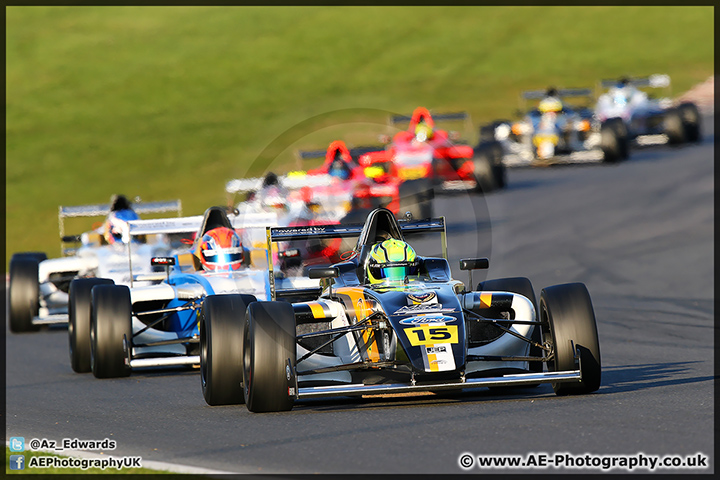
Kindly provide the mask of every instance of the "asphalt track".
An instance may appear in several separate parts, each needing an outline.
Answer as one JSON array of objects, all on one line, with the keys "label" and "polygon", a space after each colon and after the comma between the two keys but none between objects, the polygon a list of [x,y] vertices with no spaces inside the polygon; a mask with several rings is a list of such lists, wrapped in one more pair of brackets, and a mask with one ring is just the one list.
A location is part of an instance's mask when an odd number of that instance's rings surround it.
[{"label": "asphalt track", "polygon": [[[71,372],[65,328],[21,335],[7,334],[6,435],[59,440],[66,438],[117,440],[118,448],[104,454],[141,456],[145,459],[233,472],[288,473],[463,473],[457,462],[460,455],[559,453],[606,455],[708,455],[709,467],[691,473],[714,473],[714,251],[713,247],[714,143],[712,118],[707,117],[703,144],[679,148],[655,147],[634,151],[631,160],[615,166],[600,165],[511,170],[508,189],[482,198],[438,197],[436,213],[449,217],[449,246],[454,276],[465,281],[467,274],[456,269],[458,257],[490,256],[490,270],[472,280],[524,275],[532,280],[538,295],[544,286],[574,281],[585,282],[591,294],[598,324],[603,366],[602,387],[593,395],[557,398],[549,385],[509,392],[480,389],[457,394],[365,399],[339,399],[298,402],[290,413],[250,414],[244,406],[208,407],[202,397],[197,370],[168,370],[137,372],[125,379],[101,380]],[[511,472],[553,473],[558,470],[528,468]],[[421,241],[419,253],[435,253]],[[596,473],[602,470],[568,470],[579,473]],[[469,472],[486,473],[475,465]]]}]

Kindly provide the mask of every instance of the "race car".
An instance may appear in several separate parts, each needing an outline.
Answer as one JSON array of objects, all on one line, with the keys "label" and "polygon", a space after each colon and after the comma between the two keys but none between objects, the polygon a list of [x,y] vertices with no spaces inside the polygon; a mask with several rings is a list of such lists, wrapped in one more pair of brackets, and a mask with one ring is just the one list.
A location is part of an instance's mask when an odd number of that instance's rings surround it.
[{"label": "race car", "polygon": [[[193,231],[196,235],[191,247],[172,256],[151,258],[151,264],[166,269],[160,273],[133,275],[133,281],[153,280],[160,282],[152,285],[117,285],[107,278],[75,279],[70,286],[69,344],[72,369],[78,373],[92,372],[97,379],[127,376],[135,368],[192,365],[199,364],[198,313],[208,295],[244,294],[263,299],[270,298],[270,281],[267,276],[267,251],[243,246],[239,230],[274,225],[275,219],[268,215],[232,215],[232,221],[223,207],[211,207],[201,216],[174,219],[140,220],[129,222],[129,236],[136,236],[159,232],[170,233]],[[302,286],[302,282],[280,277],[272,281],[289,288]]]},{"label": "race car", "polygon": [[395,134],[384,150],[367,153],[359,157],[359,164],[366,168],[374,166],[393,166],[389,174],[405,181],[424,179],[438,192],[447,192],[472,190],[483,194],[506,187],[506,179],[501,146],[495,142],[485,142],[475,148],[461,144],[458,135],[435,127],[436,121],[449,120],[462,120],[469,121],[469,115],[464,112],[431,115],[425,107],[417,107],[411,116],[392,116],[390,120],[391,126],[408,122],[408,128]]},{"label": "race car", "polygon": [[[487,258],[462,259],[459,267],[470,272],[469,284],[452,279],[447,258],[444,218],[399,222],[387,208],[372,211],[363,226],[331,225],[303,229],[291,228],[268,228],[268,243],[307,236],[330,237],[358,237],[353,257],[336,265],[310,270],[310,277],[319,279],[318,287],[287,291],[271,284],[270,302],[239,295],[207,296],[200,318],[201,386],[208,405],[245,404],[251,412],[290,411],[297,399],[451,390],[551,383],[557,395],[584,394],[598,390],[601,379],[601,359],[594,311],[587,288],[579,282],[543,288],[538,305],[531,282],[526,278],[506,278],[481,282],[472,290],[472,269],[488,268]],[[431,232],[441,233],[444,257],[421,257],[404,238]],[[299,300],[312,295],[312,300]]]},{"label": "race car", "polygon": [[382,206],[392,211],[398,216],[404,216],[408,211],[416,218],[431,218],[433,209],[433,186],[429,180],[421,177],[409,177],[401,175],[394,164],[388,161],[369,162],[367,155],[382,148],[381,146],[360,146],[349,150],[343,141],[338,140],[331,143],[326,150],[302,151],[298,152],[298,157],[302,160],[324,157],[325,161],[319,168],[308,170],[308,176],[328,175],[336,179],[331,185],[325,188],[313,189],[313,199],[320,204],[341,204],[345,208],[340,212],[342,217],[337,219],[342,223],[356,222],[358,218],[364,219],[370,210]]},{"label": "race car", "polygon": [[[513,122],[506,120],[498,120],[482,127],[480,131],[480,145],[489,142],[500,142],[503,150],[503,162],[507,167],[528,166],[542,166],[550,164],[596,162],[614,163],[629,158],[627,131],[621,121],[613,118],[601,119],[595,115],[589,105],[593,95],[591,89],[558,89],[551,87],[546,90],[536,90],[521,92],[521,112],[525,111],[521,120]],[[526,110],[525,102],[539,100],[536,107]],[[580,105],[570,105],[570,99],[580,99]]]},{"label": "race car", "polygon": [[[158,202],[139,202],[132,205],[124,195],[113,196],[110,204],[71,206],[60,206],[58,215],[62,257],[48,259],[44,252],[28,252],[16,253],[11,257],[9,273],[9,328],[14,333],[36,331],[43,325],[65,324],[68,320],[68,294],[70,282],[75,278],[96,277],[110,278],[117,283],[129,283],[129,261],[143,266],[147,274],[152,271],[149,260],[152,256],[168,254],[173,249],[181,246],[180,239],[166,236],[140,237],[134,240],[138,245],[134,248],[132,258],[127,257],[127,246],[122,240],[122,231],[129,220],[138,218],[138,214],[176,212],[181,215],[181,200]],[[65,220],[70,218],[97,217],[106,217],[99,227],[79,235],[65,235]]]},{"label": "race car", "polygon": [[604,80],[600,82],[601,88],[608,88],[607,92],[599,96],[594,112],[600,121],[618,120],[622,122],[627,132],[627,136],[636,146],[659,144],[676,144],[699,142],[701,138],[701,119],[697,106],[691,102],[683,102],[676,106],[670,98],[651,98],[642,88],[670,88],[670,79],[668,75],[657,74],[646,77],[636,78],[623,77],[618,80]]}]

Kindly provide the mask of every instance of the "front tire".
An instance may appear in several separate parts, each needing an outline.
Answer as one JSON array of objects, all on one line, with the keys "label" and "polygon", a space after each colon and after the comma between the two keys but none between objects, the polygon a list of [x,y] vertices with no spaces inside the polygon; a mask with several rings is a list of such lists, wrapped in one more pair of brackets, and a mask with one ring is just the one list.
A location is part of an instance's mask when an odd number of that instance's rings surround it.
[{"label": "front tire", "polygon": [[16,333],[38,331],[40,327],[32,323],[33,318],[38,315],[40,299],[39,278],[39,259],[31,254],[16,254],[11,258],[9,272],[9,325],[11,332]]},{"label": "front tire", "polygon": [[127,352],[132,348],[132,307],[129,287],[122,285],[97,285],[92,289],[91,328],[91,367],[93,374],[96,378],[110,378],[130,376],[130,369]]},{"label": "front tire", "polygon": [[247,305],[257,301],[253,295],[229,294],[227,295],[211,295],[204,300],[200,320],[200,367],[202,391],[206,403],[211,406],[240,404],[244,403],[243,378],[243,337]]},{"label": "front tire", "polygon": [[571,347],[571,341],[579,353],[582,381],[577,383],[557,383],[552,386],[557,395],[587,394],[599,389],[601,381],[601,361],[597,329],[592,303],[586,287],[580,282],[548,287],[542,290],[539,307],[544,341],[553,347],[554,359],[548,362],[548,371],[566,371],[575,369],[575,353]]},{"label": "front tire", "polygon": [[623,155],[621,141],[616,128],[611,119],[602,124],[600,130],[600,146],[603,153],[603,161],[606,163],[616,163],[622,159]]},{"label": "front tire", "polygon": [[668,138],[668,143],[672,145],[678,145],[685,142],[685,129],[680,111],[679,109],[671,108],[664,112],[663,119],[663,131]]},{"label": "front tire", "polygon": [[249,305],[247,312],[247,320],[244,336],[244,355],[243,378],[246,406],[250,412],[260,412],[288,411],[292,409],[294,400],[288,393],[288,379],[291,373],[287,369],[288,358],[294,368],[296,360],[296,326],[294,312],[291,304],[286,302],[256,302]]},{"label": "front tire", "polygon": [[68,314],[69,351],[72,370],[78,373],[87,373],[91,371],[91,303],[92,299],[91,294],[92,288],[97,285],[114,285],[113,280],[101,278],[77,278],[70,283],[69,293]]}]

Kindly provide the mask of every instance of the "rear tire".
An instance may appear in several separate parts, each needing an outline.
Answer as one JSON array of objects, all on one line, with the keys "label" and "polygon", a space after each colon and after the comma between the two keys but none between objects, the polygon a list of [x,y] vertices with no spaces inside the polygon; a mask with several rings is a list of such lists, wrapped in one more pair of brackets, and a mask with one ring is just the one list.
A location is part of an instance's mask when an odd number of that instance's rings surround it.
[{"label": "rear tire", "polygon": [[629,133],[627,127],[621,118],[616,118],[607,119],[607,123],[614,129],[618,143],[619,160],[627,160],[629,157],[630,144]]},{"label": "rear tire", "polygon": [[39,278],[39,260],[35,256],[29,254],[16,254],[11,258],[9,272],[9,325],[11,332],[15,333],[37,331],[40,327],[32,323],[33,318],[38,315],[40,299]]},{"label": "rear tire", "polygon": [[253,295],[228,294],[226,295],[211,295],[204,300],[200,320],[200,372],[203,395],[207,404],[212,406],[240,404],[244,403],[243,378],[243,336],[247,306],[257,300]]},{"label": "rear tire", "polygon": [[557,383],[552,385],[556,395],[570,395],[591,393],[599,389],[601,381],[601,361],[596,322],[590,296],[584,284],[579,282],[548,287],[542,290],[539,307],[544,341],[552,346],[555,359],[548,362],[548,371],[566,371],[575,369],[574,352],[571,347],[571,341],[579,352],[582,381],[577,383]]},{"label": "rear tire", "polygon": [[678,106],[678,110],[683,124],[685,136],[685,141],[692,143],[696,143],[701,141],[701,134],[700,129],[701,119],[699,111],[697,107],[694,103],[686,102]]},{"label": "rear tire", "polygon": [[601,125],[600,134],[600,146],[603,153],[603,161],[606,163],[615,163],[622,159],[622,145],[616,128],[612,120],[609,120]]},{"label": "rear tire", "polygon": [[497,169],[493,157],[493,151],[490,144],[483,144],[474,150],[474,154],[472,160],[474,169],[473,174],[475,180],[477,184],[475,188],[476,193],[487,194],[499,187],[496,179]]},{"label": "rear tire", "polygon": [[288,378],[291,372],[286,372],[288,359],[294,368],[296,360],[296,326],[294,312],[291,304],[286,302],[256,302],[248,305],[244,338],[244,357],[243,378],[246,406],[250,412],[260,412],[287,411],[292,410],[294,399],[288,395]]},{"label": "rear tire", "polygon": [[132,307],[129,287],[122,285],[96,285],[91,292],[92,301],[91,314],[91,367],[93,374],[96,378],[107,378],[122,377],[130,375],[130,369],[127,352],[132,348]]},{"label": "rear tire", "polygon": [[91,371],[91,299],[91,292],[93,287],[97,285],[114,285],[113,280],[101,278],[77,278],[70,283],[68,309],[68,328],[70,361],[72,369],[77,373],[87,373]]},{"label": "rear tire", "polygon": [[416,180],[411,180],[401,183],[398,190],[399,194],[399,207],[398,218],[404,218],[407,211],[410,212],[415,220],[431,218],[433,214],[433,201],[434,193],[432,185],[430,181],[426,179],[420,179]]},{"label": "rear tire", "polygon": [[674,145],[682,144],[685,140],[685,129],[680,111],[677,109],[673,108],[665,111],[663,118],[663,132],[667,135],[669,144]]}]

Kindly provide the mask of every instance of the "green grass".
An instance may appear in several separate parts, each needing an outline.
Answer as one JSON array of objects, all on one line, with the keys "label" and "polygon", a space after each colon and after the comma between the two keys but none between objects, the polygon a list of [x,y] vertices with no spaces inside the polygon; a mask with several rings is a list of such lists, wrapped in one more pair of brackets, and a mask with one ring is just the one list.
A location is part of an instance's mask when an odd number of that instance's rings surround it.
[{"label": "green grass", "polygon": [[201,214],[209,205],[225,203],[224,183],[231,178],[293,168],[296,148],[319,148],[338,137],[355,144],[374,142],[387,112],[409,113],[420,104],[437,111],[468,110],[475,124],[514,114],[520,90],[554,85],[570,87],[591,86],[600,78],[668,72],[673,82],[673,93],[679,94],[714,73],[713,7],[7,7],[6,12],[6,253],[39,249],[54,256],[58,253],[57,206],[107,201],[114,192],[149,200],[182,198],[186,214]]},{"label": "green grass", "polygon": [[53,468],[29,467],[32,457],[50,457],[67,458],[67,456],[58,455],[51,452],[24,452],[20,454],[25,456],[25,469],[21,470],[10,470],[10,455],[16,455],[6,445],[6,474],[63,474],[67,475],[88,474],[163,474],[172,475],[165,478],[182,477],[183,479],[202,478],[208,478],[203,476],[179,474],[166,471],[154,470],[146,468],[125,468],[121,469],[113,468],[88,468],[84,470],[81,468]]}]

